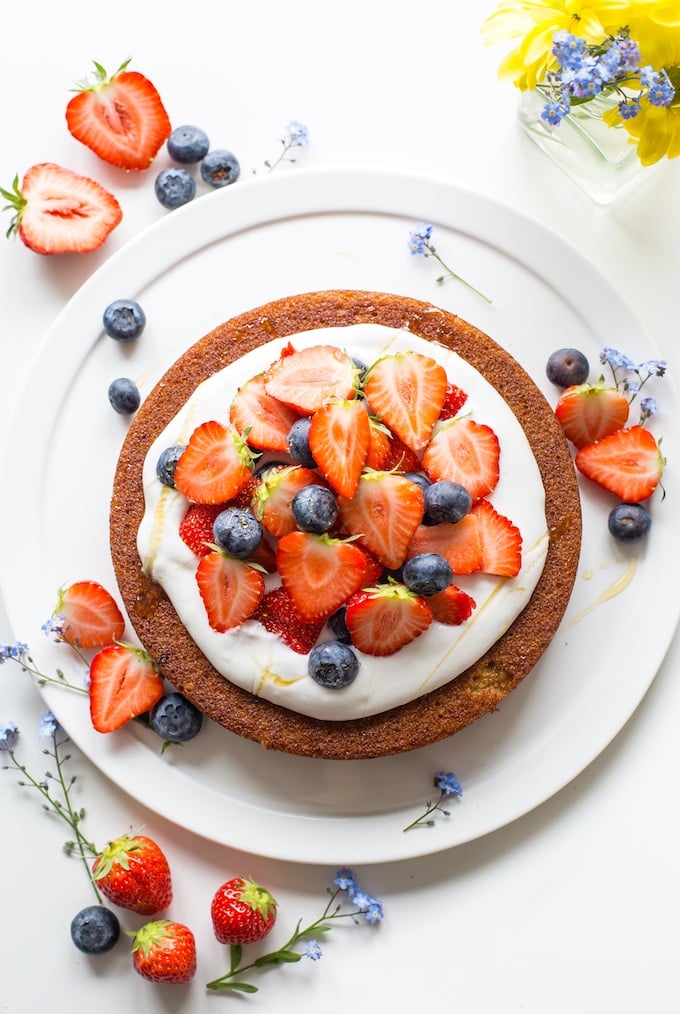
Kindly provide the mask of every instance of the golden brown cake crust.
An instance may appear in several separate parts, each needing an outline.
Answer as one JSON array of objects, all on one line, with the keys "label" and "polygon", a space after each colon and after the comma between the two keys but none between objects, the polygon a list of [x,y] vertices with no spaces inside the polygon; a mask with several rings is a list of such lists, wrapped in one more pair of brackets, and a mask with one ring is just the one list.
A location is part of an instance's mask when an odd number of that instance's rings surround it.
[{"label": "golden brown cake crust", "polygon": [[[566,440],[550,406],[521,366],[491,338],[463,320],[428,303],[385,293],[344,290],[296,295],[256,308],[219,326],[192,346],[167,372],[147,398],[133,420],[121,452],[115,476],[110,516],[111,552],[120,591],[131,622],[142,643],[158,663],[168,680],[217,723],[268,748],[305,756],[339,759],[369,758],[413,750],[448,737],[495,709],[531,670],[548,645],[559,624],[570,597],[580,554],[581,518],[578,488]],[[147,450],[201,381],[257,346],[276,338],[326,326],[344,325],[371,323],[407,329],[423,338],[447,346],[467,360],[493,384],[522,424],[540,469],[546,493],[546,511],[550,540],[544,571],[531,600],[512,626],[476,664],[450,683],[421,698],[372,717],[336,723],[302,716],[252,695],[223,678],[196,648],[162,589],[145,575],[136,549],[136,534],[144,512],[142,469]]]}]

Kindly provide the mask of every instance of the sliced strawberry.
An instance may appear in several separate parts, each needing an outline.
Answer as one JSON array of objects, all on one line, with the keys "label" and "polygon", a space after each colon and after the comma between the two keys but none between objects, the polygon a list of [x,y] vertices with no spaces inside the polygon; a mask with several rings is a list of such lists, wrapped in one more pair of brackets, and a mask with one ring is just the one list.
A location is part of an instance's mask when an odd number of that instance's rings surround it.
[{"label": "sliced strawberry", "polygon": [[359,591],[348,600],[345,621],[354,646],[366,654],[377,656],[391,655],[412,641],[427,629],[432,621],[432,613],[426,599],[415,595],[400,583],[391,582],[382,586]]},{"label": "sliced strawberry", "polygon": [[419,486],[402,475],[392,472],[366,472],[361,477],[355,495],[351,498],[338,497],[339,516],[344,529],[351,534],[360,537],[360,543],[366,548],[388,569],[396,569],[403,563],[407,549],[415,531],[422,520],[424,509],[424,496]]},{"label": "sliced strawberry", "polygon": [[316,535],[297,531],[288,534],[279,541],[277,549],[277,566],[283,584],[289,593],[299,616],[309,622],[328,617],[345,602],[348,597],[362,586],[366,569],[366,559],[361,550],[351,543],[323,535]]},{"label": "sliced strawberry", "polygon": [[382,470],[389,471],[417,472],[422,470],[422,466],[421,461],[418,455],[399,438],[393,434],[390,440],[389,454]]},{"label": "sliced strawberry", "polygon": [[262,600],[264,593],[264,579],[261,572],[246,562],[228,556],[220,552],[214,551],[200,560],[196,572],[196,579],[201,597],[205,606],[210,626],[220,633],[238,626],[253,614]]},{"label": "sliced strawberry", "polygon": [[515,577],[521,569],[522,551],[522,538],[519,529],[506,517],[497,512],[488,500],[481,500],[473,505],[470,513],[477,520],[482,552],[481,572],[506,577]]},{"label": "sliced strawberry", "polygon": [[369,417],[369,444],[365,463],[366,467],[376,470],[388,470],[393,466],[389,464],[392,446],[390,430],[373,417]]},{"label": "sliced strawberry", "polygon": [[362,553],[366,562],[366,570],[363,581],[362,587],[370,587],[376,584],[381,579],[385,572],[385,567],[377,558],[362,545],[358,542],[353,543]]},{"label": "sliced strawberry", "polygon": [[353,496],[366,460],[370,441],[370,429],[369,418],[363,404],[355,399],[329,402],[313,413],[309,431],[310,450],[319,469],[334,490],[345,497]]},{"label": "sliced strawberry", "polygon": [[350,356],[340,349],[333,346],[318,345],[287,353],[271,365],[264,375],[264,382],[267,393],[278,400],[304,414],[311,414],[328,401],[335,399],[342,400],[352,398],[355,392],[356,368]]},{"label": "sliced strawberry", "polygon": [[91,661],[89,697],[92,724],[97,731],[105,733],[117,730],[130,720],[146,712],[164,695],[164,681],[149,655],[142,649],[126,644],[115,644],[102,648]]},{"label": "sliced strawberry", "polygon": [[301,654],[308,654],[318,639],[325,622],[324,618],[309,622],[300,618],[290,593],[282,586],[267,591],[252,618],[258,621],[270,632],[279,636],[294,651]]},{"label": "sliced strawberry", "polygon": [[125,628],[125,621],[120,609],[111,594],[99,583],[89,580],[76,582],[59,590],[57,603],[52,616],[60,619],[59,630],[59,639],[81,649],[98,648],[103,647],[121,639]]},{"label": "sliced strawberry", "polygon": [[555,412],[567,438],[578,448],[594,442],[624,427],[628,419],[629,403],[624,393],[614,388],[585,383],[572,386],[563,391],[555,407]]},{"label": "sliced strawberry", "polygon": [[421,526],[416,530],[407,551],[407,559],[422,553],[437,553],[445,558],[452,568],[454,574],[463,575],[474,573],[480,570],[482,565],[482,546],[477,518],[469,514],[455,524],[445,523],[432,526]]},{"label": "sliced strawberry", "polygon": [[264,450],[287,452],[287,436],[292,425],[299,417],[297,412],[266,393],[263,374],[250,379],[238,389],[230,407],[230,420],[249,445]]},{"label": "sliced strawberry", "polygon": [[213,526],[215,519],[226,506],[221,504],[191,504],[179,527],[179,535],[182,540],[197,557],[207,556],[212,550],[210,543],[214,543]]},{"label": "sliced strawberry", "polygon": [[149,167],[171,131],[171,124],[158,92],[153,84],[140,73],[127,70],[129,59],[110,77],[100,65],[95,62],[93,80],[84,82],[78,92],[69,102],[66,109],[66,121],[70,133],[104,160],[122,169],[140,171]]},{"label": "sliced strawberry", "polygon": [[455,417],[467,401],[468,397],[467,393],[455,384],[449,382],[447,385],[444,403],[439,417],[441,421]]},{"label": "sliced strawberry", "polygon": [[192,502],[214,504],[227,502],[242,489],[252,476],[252,455],[239,434],[233,428],[228,428],[216,421],[206,421],[195,429],[178,461],[174,474],[175,488]]},{"label": "sliced strawberry", "polygon": [[256,487],[253,499],[253,510],[256,516],[269,533],[277,538],[295,530],[297,526],[291,507],[291,503],[296,493],[303,487],[321,482],[319,475],[314,471],[299,465],[275,465],[264,473]]},{"label": "sliced strawberry", "polygon": [[578,450],[575,459],[576,466],[583,475],[615,495],[624,502],[639,503],[649,498],[659,484],[665,463],[656,440],[650,431],[638,425],[622,429]]},{"label": "sliced strawberry", "polygon": [[460,625],[469,618],[476,607],[476,602],[469,594],[452,584],[441,592],[429,597],[428,600],[434,620],[446,625]]},{"label": "sliced strawberry", "polygon": [[436,431],[423,454],[423,466],[432,481],[442,479],[459,483],[467,489],[474,501],[488,495],[497,485],[500,474],[500,446],[497,436],[490,427],[466,417],[445,422]]},{"label": "sliced strawberry", "polygon": [[429,440],[434,424],[439,416],[446,397],[447,378],[444,368],[431,358],[415,352],[403,352],[381,358],[371,367],[364,385],[364,393],[369,403],[372,415],[377,415],[411,450],[420,451]]},{"label": "sliced strawberry", "polygon": [[11,192],[0,188],[0,193],[9,202],[6,208],[14,211],[14,216],[7,232],[8,236],[15,232],[26,246],[39,254],[87,253],[99,248],[122,219],[122,211],[116,198],[96,182],[53,163],[41,163],[33,166],[26,172],[20,188],[16,177]]}]

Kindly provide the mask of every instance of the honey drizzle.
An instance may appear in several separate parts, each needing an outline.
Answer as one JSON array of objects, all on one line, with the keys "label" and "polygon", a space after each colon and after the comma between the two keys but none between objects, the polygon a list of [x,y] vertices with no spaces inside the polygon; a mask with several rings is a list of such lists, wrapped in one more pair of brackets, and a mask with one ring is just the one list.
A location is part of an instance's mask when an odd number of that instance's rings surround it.
[{"label": "honey drizzle", "polygon": [[637,570],[637,562],[635,558],[631,556],[626,562],[626,566],[624,572],[597,597],[592,603],[584,608],[574,617],[570,621],[570,625],[572,626],[579,622],[587,615],[600,605],[616,596],[625,590],[632,580]]}]

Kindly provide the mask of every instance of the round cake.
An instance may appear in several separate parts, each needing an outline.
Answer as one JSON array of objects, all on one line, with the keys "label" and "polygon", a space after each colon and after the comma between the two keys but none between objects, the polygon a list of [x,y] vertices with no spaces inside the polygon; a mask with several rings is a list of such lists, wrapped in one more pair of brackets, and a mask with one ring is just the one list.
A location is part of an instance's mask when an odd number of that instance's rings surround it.
[{"label": "round cake", "polygon": [[[413,750],[448,737],[494,710],[532,669],[552,640],[570,598],[580,554],[581,526],[579,493],[567,443],[550,406],[524,369],[491,338],[463,320],[431,304],[392,294],[356,291],[329,291],[296,295],[256,308],[220,325],[189,348],[158,382],[133,419],[116,468],[110,518],[112,559],[122,598],[135,633],[167,679],[215,722],[270,749],[325,759],[364,759]],[[349,687],[328,689],[309,677],[308,655],[293,649],[255,613],[233,629],[219,631],[207,619],[196,579],[197,560],[178,535],[179,524],[191,506],[191,499],[158,478],[156,464],[164,448],[184,445],[207,420],[230,426],[230,407],[237,392],[253,377],[269,376],[268,370],[298,350],[335,347],[369,366],[398,353],[418,355],[444,369],[450,386],[465,393],[457,416],[485,429],[489,423],[500,442],[501,479],[496,489],[480,498],[494,516],[504,518],[522,551],[516,572],[489,575],[455,570],[455,585],[475,609],[454,625],[436,620],[402,649],[384,656],[370,647],[358,652],[359,674]],[[432,550],[432,530],[422,523],[413,537],[413,553]],[[349,543],[364,541],[364,532],[344,527],[350,508],[334,533]],[[371,584],[400,581],[401,574],[388,568]],[[320,624],[317,644],[336,637],[328,624]],[[276,569],[268,565],[267,583],[281,585]],[[269,538],[273,561],[284,541]],[[285,455],[269,453],[276,467],[286,465]],[[409,456],[410,476],[421,466]],[[268,463],[266,452],[255,464]]]}]

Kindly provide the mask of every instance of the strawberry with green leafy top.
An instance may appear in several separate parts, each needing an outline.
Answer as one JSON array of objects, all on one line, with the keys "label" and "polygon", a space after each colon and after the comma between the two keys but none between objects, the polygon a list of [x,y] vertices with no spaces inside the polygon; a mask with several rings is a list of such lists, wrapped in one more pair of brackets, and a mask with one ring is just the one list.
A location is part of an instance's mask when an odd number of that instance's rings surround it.
[{"label": "strawberry with green leafy top", "polygon": [[84,580],[75,582],[59,590],[57,603],[52,617],[60,620],[58,638],[80,649],[100,648],[119,640],[124,635],[125,621],[121,611],[111,594],[100,583],[90,580]]},{"label": "strawberry with green leafy top", "polygon": [[230,406],[230,420],[249,445],[264,450],[286,452],[288,432],[299,417],[295,410],[285,405],[267,393],[263,375],[256,375],[239,388]]},{"label": "strawberry with green leafy top", "polygon": [[196,572],[196,579],[200,595],[205,606],[209,624],[216,631],[223,632],[241,624],[254,613],[261,601],[265,591],[264,580],[261,570],[248,562],[234,558],[215,550],[200,559]]},{"label": "strawberry with green leafy top", "polygon": [[295,530],[296,524],[291,505],[293,498],[298,491],[306,486],[318,484],[320,480],[318,474],[312,470],[300,465],[275,465],[265,471],[254,490],[252,501],[253,512],[266,530],[277,539]]},{"label": "strawberry with green leafy top", "polygon": [[232,428],[213,420],[201,424],[194,430],[177,463],[174,474],[175,488],[191,502],[211,504],[224,503],[234,497],[246,486],[252,475],[253,456],[242,437]]},{"label": "strawberry with green leafy top", "polygon": [[371,366],[363,386],[364,394],[370,406],[371,414],[376,416],[413,451],[420,451],[427,443],[446,399],[447,377],[444,368],[433,359],[416,352],[401,352],[384,357]]},{"label": "strawberry with green leafy top", "polygon": [[95,62],[92,78],[82,83],[76,94],[69,102],[66,109],[66,121],[70,133],[102,159],[122,169],[136,171],[148,169],[171,132],[171,124],[157,89],[145,76],[138,72],[128,70],[129,59],[110,77],[102,66]]},{"label": "strawberry with green leafy top", "polygon": [[312,414],[328,401],[349,399],[354,396],[357,370],[350,356],[335,346],[318,345],[298,350],[289,350],[271,365],[264,375],[264,386],[269,395],[302,414]]},{"label": "strawberry with green leafy top", "polygon": [[173,895],[171,871],[166,855],[154,840],[144,835],[125,835],[108,843],[106,847],[95,859],[92,865],[92,873],[96,886],[106,898],[118,906],[145,915],[155,915],[170,905]]},{"label": "strawberry with green leafy top", "polygon": [[470,514],[477,523],[481,546],[482,558],[480,570],[484,573],[505,577],[515,577],[521,569],[522,538],[519,529],[506,517],[498,512],[488,500],[482,499],[473,505]]},{"label": "strawberry with green leafy top", "polygon": [[359,537],[360,544],[366,548],[388,569],[396,569],[403,563],[409,543],[422,520],[424,511],[424,499],[422,491],[417,484],[397,472],[374,472],[366,471],[361,477],[355,494],[352,498],[338,497],[339,516],[344,529],[352,535]]},{"label": "strawberry with green leafy top", "polygon": [[468,417],[449,420],[439,426],[424,451],[422,461],[424,469],[432,480],[446,480],[458,483],[466,488],[474,501],[488,495],[496,488],[500,475],[500,444],[494,431],[488,425],[479,423]]},{"label": "strawberry with green leafy top", "polygon": [[608,387],[602,384],[584,384],[568,387],[560,396],[555,408],[555,412],[567,438],[578,448],[594,442],[624,427],[628,419],[629,411],[629,400],[623,392],[613,387]]},{"label": "strawberry with green leafy top", "polygon": [[243,877],[234,877],[222,884],[214,894],[211,905],[211,917],[216,938],[220,943],[232,945],[243,945],[259,941],[269,934],[273,928],[277,917],[277,902],[268,890],[251,880]]},{"label": "strawberry with green leafy top", "polygon": [[90,667],[90,683],[89,694],[90,714],[93,726],[98,732],[109,733],[120,728],[130,720],[145,713],[164,695],[163,679],[148,653],[142,649],[129,644],[113,644],[102,648],[93,658]]},{"label": "strawberry with green leafy top", "polygon": [[12,210],[14,214],[6,236],[16,233],[25,246],[40,254],[88,253],[99,248],[122,219],[122,211],[116,198],[97,182],[53,163],[41,163],[33,166],[27,171],[20,186],[16,176],[11,190],[0,189],[0,194],[8,203],[3,210]]},{"label": "strawberry with green leafy top", "polygon": [[650,431],[639,425],[621,429],[593,443],[579,449],[575,458],[576,467],[584,476],[618,497],[622,502],[639,503],[648,499],[656,489],[661,479],[665,462],[656,439]]},{"label": "strawberry with green leafy top", "polygon": [[357,649],[369,655],[384,656],[393,654],[427,630],[432,621],[432,613],[426,599],[411,592],[404,585],[394,581],[384,585],[363,589],[351,596],[347,604],[345,622],[350,634],[352,643]]},{"label": "strawberry with green leafy top", "polygon": [[330,401],[321,407],[312,415],[309,436],[310,449],[319,469],[332,488],[344,497],[351,497],[355,491],[368,454],[370,439],[370,428],[369,417],[363,404],[355,399]]},{"label": "strawberry with green leafy top", "polygon": [[196,944],[194,934],[186,925],[170,920],[157,920],[144,925],[135,933],[132,948],[133,964],[134,970],[146,980],[156,983],[184,984],[190,982],[194,977],[197,967]]},{"label": "strawberry with green leafy top", "polygon": [[278,569],[283,585],[289,593],[300,617],[309,622],[328,617],[340,607],[352,593],[360,588],[364,581],[367,565],[363,552],[351,542],[327,536],[296,531],[288,534],[279,541],[276,552]]}]

